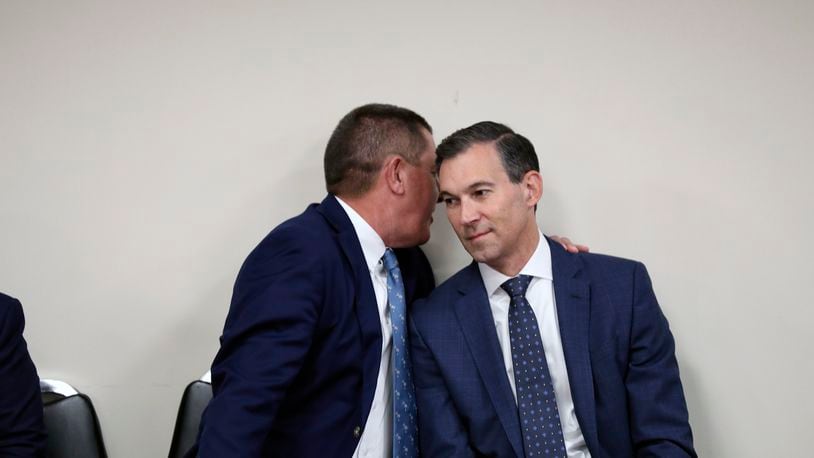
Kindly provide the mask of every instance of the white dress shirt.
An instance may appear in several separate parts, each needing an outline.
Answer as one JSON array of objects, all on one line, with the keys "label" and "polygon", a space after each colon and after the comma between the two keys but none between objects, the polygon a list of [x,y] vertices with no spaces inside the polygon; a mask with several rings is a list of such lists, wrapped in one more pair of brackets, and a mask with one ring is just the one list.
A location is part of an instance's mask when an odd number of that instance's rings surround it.
[{"label": "white dress shirt", "polygon": [[[550,247],[540,232],[538,245],[532,256],[519,274],[529,275],[533,277],[527,290],[526,297],[536,317],[557,403],[568,458],[591,458],[576,417],[561,340],[554,294]],[[510,343],[508,316],[510,297],[500,286],[511,278],[495,270],[483,263],[477,263],[488,295],[506,370],[512,390],[516,400],[516,391]]]},{"label": "white dress shirt", "polygon": [[337,200],[348,216],[360,242],[375,294],[380,321],[382,337],[382,347],[380,363],[372,405],[358,444],[352,458],[384,458],[392,456],[393,419],[392,396],[392,376],[390,368],[392,347],[392,333],[389,310],[387,302],[387,284],[386,273],[381,259],[385,252],[386,247],[380,236],[374,230],[354,209],[337,197]]}]

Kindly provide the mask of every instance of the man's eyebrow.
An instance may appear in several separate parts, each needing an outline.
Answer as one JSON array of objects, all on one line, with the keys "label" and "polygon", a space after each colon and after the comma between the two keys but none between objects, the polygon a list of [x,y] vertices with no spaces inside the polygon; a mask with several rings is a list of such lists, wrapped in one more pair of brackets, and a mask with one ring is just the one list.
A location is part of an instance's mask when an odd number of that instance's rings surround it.
[{"label": "man's eyebrow", "polygon": [[454,197],[453,195],[446,191],[442,191],[444,190],[440,191],[439,192],[438,198],[437,202],[440,202],[449,197]]},{"label": "man's eyebrow", "polygon": [[472,191],[478,188],[485,186],[491,187],[494,186],[494,183],[490,181],[482,180],[471,184],[465,189],[468,191]]},{"label": "man's eyebrow", "polygon": [[[469,185],[465,188],[465,192],[472,192],[478,188],[486,186],[487,187],[493,187],[494,183],[490,181],[481,180],[473,183]],[[455,195],[445,190],[439,190],[439,203],[443,199],[450,197],[456,197]]]}]

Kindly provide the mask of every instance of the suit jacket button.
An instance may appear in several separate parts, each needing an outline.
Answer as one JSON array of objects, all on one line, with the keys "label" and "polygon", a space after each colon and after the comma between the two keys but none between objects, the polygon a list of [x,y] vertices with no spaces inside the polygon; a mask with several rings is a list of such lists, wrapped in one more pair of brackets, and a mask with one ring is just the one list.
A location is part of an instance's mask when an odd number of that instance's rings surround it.
[{"label": "suit jacket button", "polygon": [[359,426],[356,426],[353,430],[354,439],[355,438],[360,438],[362,430],[363,429]]}]

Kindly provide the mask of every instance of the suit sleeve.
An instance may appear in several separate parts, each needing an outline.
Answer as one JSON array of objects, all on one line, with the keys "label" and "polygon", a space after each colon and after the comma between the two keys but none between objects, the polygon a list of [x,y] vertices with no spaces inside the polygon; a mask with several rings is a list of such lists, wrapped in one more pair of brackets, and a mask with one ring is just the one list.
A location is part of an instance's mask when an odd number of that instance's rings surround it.
[{"label": "suit sleeve", "polygon": [[634,297],[630,353],[630,361],[626,378],[626,388],[628,393],[632,438],[637,457],[695,457],[687,409],[675,356],[675,345],[668,323],[657,302],[649,276],[644,265],[637,263],[634,274]]},{"label": "suit sleeve", "polygon": [[415,323],[411,317],[410,322],[411,337],[411,349],[418,416],[419,439],[421,456],[426,457],[475,457],[474,453],[469,446],[468,434],[453,403],[451,396],[430,349],[425,343]]},{"label": "suit sleeve", "polygon": [[221,340],[221,347],[212,365],[213,397],[205,412],[198,445],[198,455],[204,457],[239,456],[259,456],[288,388],[299,372],[311,344],[325,294],[325,274],[318,249],[301,234],[289,230],[271,234],[245,262],[236,282],[232,303]]},{"label": "suit sleeve", "polygon": [[39,386],[39,379],[34,365],[29,355],[23,335],[24,321],[21,304],[17,301],[0,295],[0,456],[21,457],[41,456],[45,442],[42,404]]}]

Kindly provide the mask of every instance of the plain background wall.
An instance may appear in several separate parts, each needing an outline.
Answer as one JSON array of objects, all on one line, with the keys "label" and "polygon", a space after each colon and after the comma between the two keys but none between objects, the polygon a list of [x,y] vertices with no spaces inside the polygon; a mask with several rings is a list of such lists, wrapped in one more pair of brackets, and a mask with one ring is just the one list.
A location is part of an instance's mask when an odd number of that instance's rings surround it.
[{"label": "plain background wall", "polygon": [[[536,143],[546,186],[539,218],[546,233],[566,234],[598,251],[643,260],[674,331],[698,452],[711,457],[810,456],[814,406],[809,388],[812,378],[812,279],[814,100],[814,4],[806,1],[406,2],[216,2],[0,1],[0,290],[22,299],[27,317],[26,337],[42,378],[65,379],[94,398],[111,457],[137,457],[166,455],[182,387],[207,369],[216,350],[235,275],[248,252],[275,225],[323,197],[322,150],[337,120],[354,106],[377,100],[403,105],[422,113],[435,128],[437,142],[455,129],[486,118],[507,123]],[[439,206],[428,251],[440,281],[468,262]]]}]

